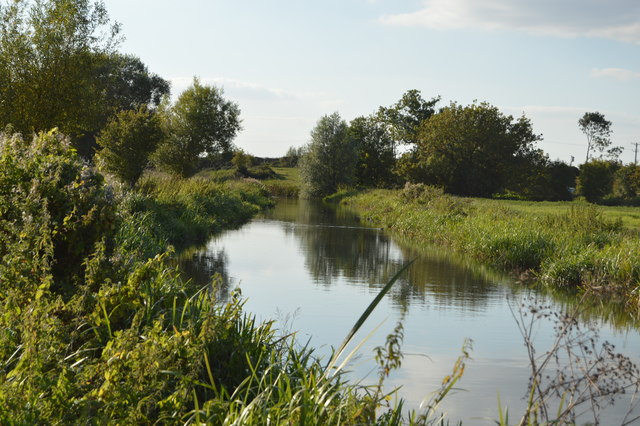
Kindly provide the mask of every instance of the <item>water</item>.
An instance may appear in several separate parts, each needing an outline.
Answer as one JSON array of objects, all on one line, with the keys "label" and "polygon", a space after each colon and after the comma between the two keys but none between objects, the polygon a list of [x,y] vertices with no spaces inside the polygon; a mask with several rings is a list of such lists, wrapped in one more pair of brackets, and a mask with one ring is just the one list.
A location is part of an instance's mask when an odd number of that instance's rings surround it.
[{"label": "water", "polygon": [[[471,338],[473,349],[464,374],[457,386],[460,390],[448,396],[440,408],[453,421],[461,420],[466,424],[488,424],[498,417],[498,404],[509,408],[511,422],[516,422],[524,408],[530,369],[523,338],[515,319],[523,302],[535,297],[541,303],[553,303],[559,311],[564,304],[553,302],[507,277],[440,249],[417,248],[392,239],[383,230],[363,226],[351,212],[308,201],[281,200],[276,207],[239,229],[226,232],[212,239],[205,247],[186,255],[182,266],[192,278],[206,285],[214,271],[222,273],[225,283],[224,292],[239,286],[246,300],[245,310],[264,320],[275,319],[282,332],[296,331],[299,342],[310,341],[317,354],[326,357],[340,344],[349,330],[381,288],[409,259],[416,259],[409,272],[397,282],[356,337],[358,342],[378,325],[383,323],[375,335],[367,341],[350,367],[353,377],[372,383],[377,380],[372,348],[382,344],[400,319],[404,321],[403,365],[387,381],[388,386],[402,386],[398,395],[406,399],[410,408],[416,408],[437,389],[445,376],[449,375],[465,341]],[[614,341],[617,350],[637,361],[640,354],[640,337],[637,330],[610,314],[608,319],[602,315],[592,315],[587,324],[598,327],[602,340]],[[535,345],[539,354],[544,353],[553,342],[553,322],[539,320],[534,327]],[[629,403],[624,401],[603,412],[602,424],[621,424]],[[580,423],[590,421],[585,416]]]}]

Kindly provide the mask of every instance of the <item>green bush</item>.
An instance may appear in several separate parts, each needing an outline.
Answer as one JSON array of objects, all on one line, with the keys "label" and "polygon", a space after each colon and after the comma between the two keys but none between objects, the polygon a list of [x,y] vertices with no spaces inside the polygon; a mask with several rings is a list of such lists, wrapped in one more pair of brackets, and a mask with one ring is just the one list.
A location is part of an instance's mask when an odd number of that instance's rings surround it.
[{"label": "green bush", "polygon": [[103,168],[108,172],[113,174],[123,182],[127,183],[132,187],[142,174],[147,165],[149,156],[153,152],[164,137],[159,117],[153,112],[148,110],[144,106],[134,110],[121,111],[113,117],[97,137],[97,142],[101,149],[97,154],[99,162],[103,162]]},{"label": "green bush", "polygon": [[589,202],[596,202],[608,195],[612,193],[613,189],[614,177],[617,171],[620,167],[619,163],[610,161],[598,160],[593,160],[580,166],[580,173],[577,179],[577,184],[576,191],[577,195],[584,196]]},{"label": "green bush", "polygon": [[95,244],[113,232],[115,224],[113,194],[104,184],[102,176],[82,162],[68,140],[55,131],[37,134],[32,140],[26,140],[18,135],[0,134],[0,228],[2,232],[0,239],[1,275],[9,281],[19,278],[15,266],[20,264],[17,257],[24,256],[30,265],[32,255],[51,266],[54,286],[59,289],[67,284],[77,284],[83,275],[85,258],[95,250]]}]

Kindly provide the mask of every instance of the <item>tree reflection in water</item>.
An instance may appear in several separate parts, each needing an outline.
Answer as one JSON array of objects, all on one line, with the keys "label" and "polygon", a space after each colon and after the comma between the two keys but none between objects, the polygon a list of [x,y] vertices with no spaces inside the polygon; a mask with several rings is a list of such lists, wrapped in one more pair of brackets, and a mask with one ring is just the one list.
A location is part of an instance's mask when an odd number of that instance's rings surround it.
[{"label": "tree reflection in water", "polygon": [[316,284],[329,287],[343,277],[348,283],[360,285],[365,282],[374,290],[381,288],[408,260],[416,259],[408,274],[397,282],[390,294],[394,304],[404,312],[413,301],[430,301],[441,306],[454,306],[459,309],[482,310],[493,293],[502,291],[495,283],[501,279],[500,275],[470,262],[466,262],[442,250],[427,250],[395,244],[381,229],[364,227],[360,224],[358,216],[346,209],[308,200],[282,200],[276,207],[265,214],[265,218],[280,221],[286,235],[293,235],[298,240],[305,257],[305,265]]},{"label": "tree reflection in water", "polygon": [[215,284],[216,298],[221,301],[226,301],[229,295],[231,285],[229,272],[227,267],[228,263],[228,258],[224,248],[214,250],[199,248],[194,248],[182,253],[178,259],[179,268],[183,272],[184,276],[189,278],[200,288]]}]

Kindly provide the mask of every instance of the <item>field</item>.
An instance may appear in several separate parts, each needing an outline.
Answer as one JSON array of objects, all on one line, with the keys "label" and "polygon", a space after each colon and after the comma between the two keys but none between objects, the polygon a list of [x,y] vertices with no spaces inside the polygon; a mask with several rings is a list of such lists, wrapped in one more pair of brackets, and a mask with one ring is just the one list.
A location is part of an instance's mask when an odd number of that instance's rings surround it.
[{"label": "field", "polygon": [[566,214],[571,208],[588,206],[596,208],[602,215],[603,218],[614,221],[621,220],[624,227],[636,230],[640,230],[640,207],[604,206],[598,206],[582,201],[558,202],[540,201],[542,202],[530,201],[500,200],[495,200],[475,198],[473,202],[481,206],[485,206],[489,208],[500,207],[504,207],[528,214],[538,215],[561,214]]}]

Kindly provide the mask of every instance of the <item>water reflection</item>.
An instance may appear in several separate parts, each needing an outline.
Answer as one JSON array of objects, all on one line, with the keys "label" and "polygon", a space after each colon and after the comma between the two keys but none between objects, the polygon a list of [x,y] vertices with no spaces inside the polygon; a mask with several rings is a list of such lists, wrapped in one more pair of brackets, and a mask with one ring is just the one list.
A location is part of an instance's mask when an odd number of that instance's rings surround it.
[{"label": "water reflection", "polygon": [[326,205],[316,201],[303,200],[297,201],[285,200],[264,215],[264,219],[279,221],[282,228],[287,235],[293,235],[299,243],[305,258],[305,265],[316,284],[329,288],[344,279],[349,283],[360,286],[365,285],[374,290],[381,288],[408,260],[416,259],[408,274],[400,279],[392,289],[391,297],[395,306],[405,312],[412,303],[429,303],[441,306],[454,306],[460,309],[483,310],[491,299],[505,291],[495,283],[504,278],[489,269],[463,262],[442,250],[424,250],[395,244],[381,229],[362,227],[358,217],[347,209]]},{"label": "water reflection", "polygon": [[181,253],[177,260],[179,268],[185,276],[192,280],[199,288],[215,284],[217,293],[216,296],[219,300],[227,300],[232,286],[230,276],[228,269],[228,257],[223,247],[211,250],[205,248],[199,247],[188,250]]},{"label": "water reflection", "polygon": [[[329,345],[338,345],[380,287],[409,260],[417,257],[408,274],[398,281],[370,319],[372,327],[387,318],[391,328],[400,317],[405,320],[404,367],[389,378],[389,385],[403,385],[400,395],[415,409],[424,396],[433,391],[449,373],[464,340],[469,337],[475,341],[472,358],[460,385],[469,391],[446,398],[446,408],[455,420],[463,420],[465,424],[488,423],[477,418],[496,419],[498,392],[504,406],[509,406],[512,413],[521,412],[530,372],[521,336],[514,322],[511,309],[518,306],[525,295],[538,293],[490,269],[436,248],[429,249],[398,240],[391,240],[385,231],[361,226],[358,216],[347,210],[307,201],[283,200],[276,207],[240,229],[227,232],[211,240],[204,248],[187,253],[182,258],[182,269],[198,283],[206,286],[213,271],[222,275],[224,295],[240,282],[246,300],[245,309],[260,319],[278,319],[278,313],[284,315],[298,313],[291,328],[299,331],[297,336],[303,343],[310,337],[320,356],[332,353]],[[638,332],[631,329],[622,334],[603,326],[603,339],[616,340],[624,353],[640,354]],[[538,329],[538,342],[542,351],[551,344],[553,328],[547,325]],[[367,343],[359,353],[372,354],[374,346],[384,343],[385,328]],[[604,302],[599,311],[585,311],[585,318],[603,319]],[[372,367],[363,363],[363,367],[353,367],[355,377],[362,378]],[[568,307],[575,303],[575,298],[554,306]],[[617,324],[626,324],[621,318]]]}]

